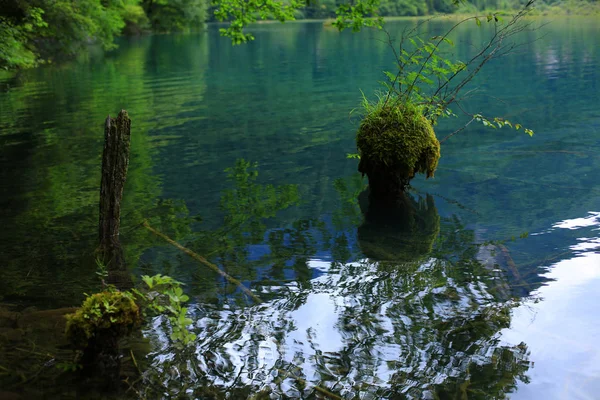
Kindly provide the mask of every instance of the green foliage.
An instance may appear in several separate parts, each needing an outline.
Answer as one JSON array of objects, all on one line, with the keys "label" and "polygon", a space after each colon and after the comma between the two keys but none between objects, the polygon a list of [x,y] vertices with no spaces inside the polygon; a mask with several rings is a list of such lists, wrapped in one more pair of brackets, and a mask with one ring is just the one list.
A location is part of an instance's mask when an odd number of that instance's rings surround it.
[{"label": "green foliage", "polygon": [[206,19],[206,10],[207,2],[203,0],[143,0],[142,5],[153,30],[159,32],[175,32],[188,31],[201,28],[203,27]]},{"label": "green foliage", "polygon": [[117,336],[122,336],[128,333],[134,328],[140,325],[141,320],[139,307],[134,300],[134,296],[128,292],[122,292],[110,289],[88,296],[81,307],[73,314],[67,315],[66,335],[72,343],[81,348],[86,348],[92,338],[102,331],[110,331]]},{"label": "green foliage", "polygon": [[[82,306],[73,314],[67,315],[66,335],[69,340],[79,348],[86,348],[90,340],[100,332],[110,331],[116,336],[124,336],[140,325],[141,321],[141,313],[156,315],[166,314],[170,323],[171,339],[178,344],[188,345],[195,340],[196,335],[190,332],[187,328],[193,321],[187,317],[187,308],[182,305],[190,299],[183,292],[182,283],[170,277],[159,274],[154,276],[141,276],[145,285],[141,290],[119,291],[111,286],[102,292],[87,296]],[[98,275],[103,278],[106,274],[106,267],[98,261]]]},{"label": "green foliage", "polygon": [[44,19],[47,23],[45,28],[38,31],[36,36],[43,39],[39,46],[45,54],[63,53],[74,54],[87,42],[92,39],[101,44],[104,49],[111,49],[115,47],[114,39],[125,25],[116,7],[105,7],[100,0],[59,0],[55,1],[45,0],[36,0],[37,5],[44,10]]},{"label": "green foliage", "polygon": [[114,39],[121,31],[125,25],[121,11],[128,5],[131,12],[131,5],[129,1],[73,0],[34,0],[30,1],[16,0],[8,0],[8,5],[0,11],[0,64],[6,68],[21,67],[31,67],[39,61],[57,53],[74,54],[92,39],[107,49],[115,48]]},{"label": "green foliage", "polygon": [[452,114],[440,94],[441,89],[436,91],[435,82],[439,82],[438,87],[445,88],[457,76],[467,68],[467,64],[460,61],[452,61],[439,54],[443,46],[454,46],[453,42],[446,35],[434,36],[429,40],[425,40],[418,36],[410,37],[401,43],[399,53],[396,53],[398,70],[396,73],[384,72],[389,81],[384,84],[389,93],[393,93],[397,96],[399,101],[408,101],[422,106],[423,115],[434,123],[441,116],[448,116]]},{"label": "green foliage", "polygon": [[36,65],[37,61],[37,55],[34,48],[29,44],[30,38],[37,29],[42,29],[48,26],[42,17],[44,12],[41,8],[29,7],[23,12],[23,17],[18,21],[5,16],[0,13],[0,68],[9,69],[17,67],[31,67]]},{"label": "green foliage", "polygon": [[393,101],[387,101],[383,97],[377,102],[373,103],[364,98],[363,103],[366,112],[357,133],[357,146],[360,153],[359,171],[369,174],[385,169],[393,170],[409,181],[416,173],[425,173],[428,178],[433,177],[440,157],[440,145],[436,137],[431,124],[423,115],[421,109],[410,103],[401,103]]},{"label": "green foliage", "polygon": [[137,34],[149,28],[149,21],[145,11],[141,5],[136,1],[132,2],[128,1],[123,4],[120,10],[120,14],[125,24],[123,31],[124,34]]},{"label": "green foliage", "polygon": [[154,276],[142,276],[142,279],[146,286],[143,290],[134,292],[141,301],[145,309],[156,314],[166,314],[170,323],[171,333],[170,337],[174,342],[186,345],[190,344],[196,339],[196,335],[189,331],[187,328],[194,321],[187,317],[187,308],[182,305],[190,298],[182,292],[181,283],[170,277],[159,274]]},{"label": "green foliage", "polygon": [[297,185],[283,185],[279,187],[258,184],[256,181],[258,177],[257,163],[252,163],[242,159],[237,159],[234,167],[226,169],[228,180],[234,184],[234,188],[223,191],[220,204],[222,210],[226,212],[224,223],[228,231],[245,228],[249,229],[250,233],[256,235],[264,230],[262,219],[273,217],[279,211],[299,202],[299,197]]},{"label": "green foliage", "polygon": [[227,28],[221,28],[220,32],[223,36],[230,37],[233,44],[239,44],[254,40],[253,34],[243,32],[246,26],[259,20],[276,20],[282,22],[295,20],[295,12],[306,4],[302,1],[296,0],[281,1],[271,0],[213,0],[213,6],[215,7],[214,14],[218,21],[231,21]]},{"label": "green foliage", "polygon": [[[513,124],[509,121],[502,118],[496,117],[491,120],[484,117],[480,114],[476,114],[472,117],[475,121],[480,122],[485,126],[495,129],[500,128],[507,126],[513,129]],[[514,124],[514,129],[518,131],[522,127],[525,133],[532,137],[534,133],[532,129],[524,128],[519,124]]]},{"label": "green foliage", "polygon": [[[524,31],[528,25],[520,25],[520,20],[530,12],[536,0],[530,0],[506,23],[499,13],[489,13],[483,17],[475,16],[462,19],[441,35],[436,35],[427,40],[423,38],[426,34],[421,31],[421,23],[403,33],[397,50],[390,37],[389,44],[396,59],[397,72],[386,71],[387,82],[382,82],[386,89],[384,104],[414,104],[419,107],[423,116],[435,125],[440,117],[456,116],[449,106],[455,105],[472,118],[467,125],[474,121],[482,122],[486,126],[494,128],[507,126],[512,128],[513,124],[508,120],[497,117],[491,121],[480,114],[468,114],[460,105],[462,98],[458,96],[480,71],[486,63],[508,53],[514,48],[514,44],[505,44],[511,37]],[[494,27],[494,31],[467,62],[449,59],[445,54],[451,54],[454,44],[450,38],[451,34],[463,24],[473,20],[480,27],[483,19]],[[532,129],[525,129],[526,134],[533,135]],[[515,129],[521,129],[521,124],[514,124]],[[457,132],[455,132],[440,141],[442,142]]]},{"label": "green foliage", "polygon": [[381,28],[383,24],[383,18],[377,15],[377,8],[379,5],[379,0],[359,0],[350,4],[340,4],[336,12],[337,17],[333,25],[337,27],[340,31],[347,28],[351,28],[353,32],[357,32],[361,30],[362,27],[374,27]]},{"label": "green foliage", "polygon": [[131,0],[5,0],[8,4],[0,10],[0,68],[32,67],[42,60],[49,60],[58,55],[74,55],[89,43],[98,43],[106,50],[115,49],[114,38],[123,33],[132,34],[142,32],[149,26],[160,32],[185,31],[203,27],[206,19],[206,2],[202,0],[159,0],[151,1]]}]

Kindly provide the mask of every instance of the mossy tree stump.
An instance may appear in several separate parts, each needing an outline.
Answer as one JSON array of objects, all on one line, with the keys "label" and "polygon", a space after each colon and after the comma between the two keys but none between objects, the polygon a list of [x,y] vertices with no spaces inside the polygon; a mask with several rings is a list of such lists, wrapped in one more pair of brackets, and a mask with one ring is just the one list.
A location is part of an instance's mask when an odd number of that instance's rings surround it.
[{"label": "mossy tree stump", "polygon": [[421,113],[418,108],[409,103],[402,104],[381,102],[375,105],[370,106],[359,128],[357,136],[357,145],[360,156],[359,171],[368,176],[371,196],[379,200],[388,200],[392,203],[405,192],[410,182],[417,173],[425,173],[427,178],[433,177],[440,157],[440,144],[436,137],[431,124]]},{"label": "mossy tree stump", "polygon": [[127,335],[140,326],[141,320],[141,315],[139,307],[134,300],[133,295],[128,292],[123,292],[111,290],[94,294],[86,298],[82,306],[75,313],[67,315],[66,336],[73,345],[82,352],[80,361],[83,366],[83,371],[102,380],[111,386],[117,383],[120,371],[119,340]]},{"label": "mossy tree stump", "polygon": [[107,117],[105,122],[104,139],[104,147],[102,161],[102,173],[99,209],[100,213],[99,220],[99,255],[108,271],[108,283],[112,284],[121,289],[127,289],[133,286],[131,278],[127,270],[123,252],[119,239],[121,208],[124,186],[127,175],[130,151],[130,137],[131,121],[126,111],[122,109],[116,118]]}]

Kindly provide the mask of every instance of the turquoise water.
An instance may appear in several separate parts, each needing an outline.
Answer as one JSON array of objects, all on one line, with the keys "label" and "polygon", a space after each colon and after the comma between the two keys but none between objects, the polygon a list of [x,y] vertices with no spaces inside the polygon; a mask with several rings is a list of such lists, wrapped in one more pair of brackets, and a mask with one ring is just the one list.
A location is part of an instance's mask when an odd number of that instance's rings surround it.
[{"label": "turquoise water", "polygon": [[[123,39],[118,50],[108,54],[93,50],[68,64],[42,67],[0,80],[0,295],[3,307],[49,309],[74,306],[98,286],[93,253],[97,232],[97,202],[104,118],[126,108],[133,120],[132,151],[121,237],[130,266],[137,277],[143,273],[168,273],[185,282],[198,341],[192,350],[181,352],[172,347],[160,318],[152,321],[143,330],[153,345],[147,359],[146,388],[151,399],[184,392],[190,399],[229,391],[239,398],[270,391],[272,398],[320,398],[326,390],[344,398],[502,398],[593,398],[600,389],[600,352],[596,344],[600,331],[596,308],[600,279],[600,185],[596,172],[600,166],[600,28],[593,18],[558,19],[514,39],[523,44],[513,55],[492,62],[471,86],[478,89],[466,103],[470,111],[502,116],[535,130],[535,135],[471,126],[443,144],[440,164],[434,179],[416,178],[404,210],[370,210],[356,162],[345,157],[353,151],[361,92],[372,95],[394,60],[381,32],[339,33],[315,23],[257,25],[253,44],[233,47],[212,27],[204,34],[157,36]],[[144,218],[175,239],[210,259],[253,290],[264,302],[256,305],[231,284],[151,236],[139,224]],[[457,58],[465,59],[486,34],[473,23],[455,36]],[[462,118],[442,121],[435,129],[440,139],[466,121]],[[397,35],[410,21],[389,22],[391,35]],[[432,34],[449,26],[447,20],[429,23]],[[24,390],[12,382],[11,391]]]}]

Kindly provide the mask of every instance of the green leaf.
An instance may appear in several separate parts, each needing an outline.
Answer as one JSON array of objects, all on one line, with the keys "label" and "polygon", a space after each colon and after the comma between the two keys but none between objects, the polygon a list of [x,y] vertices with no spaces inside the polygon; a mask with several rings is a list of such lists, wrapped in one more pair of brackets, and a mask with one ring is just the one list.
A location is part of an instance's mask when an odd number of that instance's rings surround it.
[{"label": "green leaf", "polygon": [[481,26],[481,22],[478,17],[475,18],[477,26]]},{"label": "green leaf", "polygon": [[390,81],[394,81],[396,79],[396,75],[391,73],[392,72],[386,71],[384,71],[384,73],[386,76]]},{"label": "green leaf", "polygon": [[152,277],[145,275],[141,277],[143,278],[142,279],[150,289],[152,289],[154,284],[154,281]]}]

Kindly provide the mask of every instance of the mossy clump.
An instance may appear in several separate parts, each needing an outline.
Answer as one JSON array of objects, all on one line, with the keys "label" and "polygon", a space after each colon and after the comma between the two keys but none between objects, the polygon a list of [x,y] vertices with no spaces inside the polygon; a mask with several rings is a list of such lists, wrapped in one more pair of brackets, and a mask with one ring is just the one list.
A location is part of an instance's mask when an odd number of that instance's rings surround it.
[{"label": "mossy clump", "polygon": [[359,171],[368,175],[372,191],[377,192],[381,190],[403,191],[416,173],[424,173],[428,177],[433,177],[440,157],[440,144],[436,137],[432,125],[422,114],[419,108],[408,102],[402,102],[382,99],[377,103],[373,104],[365,102],[366,113],[360,125],[357,135],[357,145],[360,156]]},{"label": "mossy clump", "polygon": [[67,322],[66,329],[66,334],[71,343],[80,348],[86,348],[92,342],[97,341],[99,336],[106,335],[116,338],[126,335],[133,329],[141,324],[141,319],[140,310],[130,293],[111,290],[94,294],[86,298],[82,306],[75,313],[66,315]]}]

